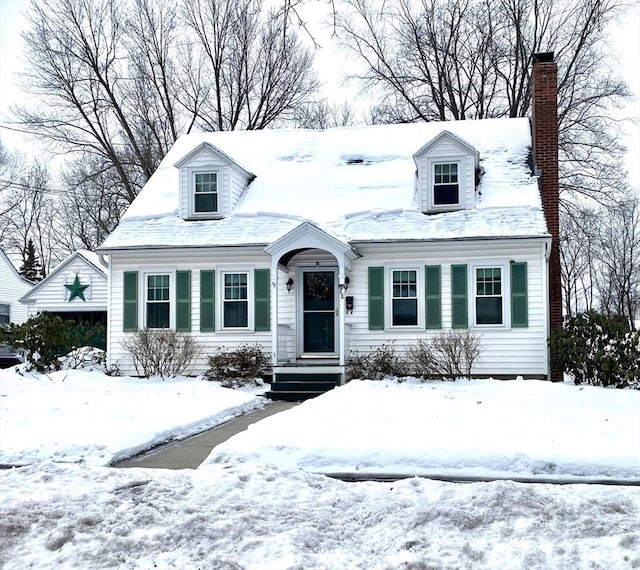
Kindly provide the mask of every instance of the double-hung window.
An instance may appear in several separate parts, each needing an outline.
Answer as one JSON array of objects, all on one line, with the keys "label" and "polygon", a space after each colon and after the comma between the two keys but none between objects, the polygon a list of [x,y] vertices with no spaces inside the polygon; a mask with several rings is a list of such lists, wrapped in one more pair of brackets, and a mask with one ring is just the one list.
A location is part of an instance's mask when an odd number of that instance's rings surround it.
[{"label": "double-hung window", "polygon": [[475,320],[477,325],[502,325],[504,322],[504,295],[503,272],[501,267],[475,267]]},{"label": "double-hung window", "polygon": [[249,285],[248,280],[248,274],[245,272],[227,272],[223,274],[223,328],[245,328],[249,326],[249,318],[248,289]]},{"label": "double-hung window", "polygon": [[194,174],[194,213],[198,214],[205,213],[214,213],[218,212],[218,176],[217,172],[198,172]]},{"label": "double-hung window", "polygon": [[433,163],[434,170],[433,175],[433,202],[434,206],[442,206],[455,205],[460,204],[458,170],[458,163]]},{"label": "double-hung window", "polygon": [[392,270],[392,326],[414,326],[418,324],[418,295],[417,270]]},{"label": "double-hung window", "polygon": [[170,274],[147,274],[145,288],[146,320],[146,326],[149,328],[170,328]]}]

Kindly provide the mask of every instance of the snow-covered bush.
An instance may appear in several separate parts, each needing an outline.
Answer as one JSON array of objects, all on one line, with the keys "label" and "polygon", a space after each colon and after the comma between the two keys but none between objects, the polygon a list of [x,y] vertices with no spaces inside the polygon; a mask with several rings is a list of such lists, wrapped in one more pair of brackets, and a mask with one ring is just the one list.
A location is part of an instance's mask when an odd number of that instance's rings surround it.
[{"label": "snow-covered bush", "polygon": [[73,350],[63,357],[60,357],[61,367],[63,370],[69,369],[94,370],[105,371],[106,365],[106,355],[105,351],[94,347],[86,346]]},{"label": "snow-covered bush", "polygon": [[577,315],[566,322],[562,329],[553,333],[550,340],[550,345],[554,366],[570,374],[577,385],[583,383],[604,386],[613,386],[621,388],[629,387],[640,389],[640,331],[632,331],[625,320],[593,312]]},{"label": "snow-covered bush", "polygon": [[388,377],[399,377],[406,376],[409,371],[409,369],[406,359],[402,356],[396,353],[394,343],[383,344],[368,354],[361,354],[357,351],[351,351],[350,355],[346,362],[346,376],[349,380],[357,378],[376,380],[381,380]]},{"label": "snow-covered bush", "polygon": [[447,330],[429,339],[419,339],[416,344],[408,347],[406,352],[412,368],[412,373],[423,378],[442,377],[454,380],[461,377],[470,378],[474,364],[480,353],[480,337],[470,330]]},{"label": "snow-covered bush", "polygon": [[234,388],[253,383],[267,372],[271,364],[270,355],[265,352],[260,344],[246,345],[234,350],[230,350],[223,347],[218,348],[217,353],[208,359],[209,368],[204,375],[208,380],[219,381],[223,387]]},{"label": "snow-covered bush", "polygon": [[194,338],[188,335],[184,335],[169,329],[150,329],[146,328],[137,331],[121,341],[122,347],[130,354],[134,366],[138,374],[146,377],[159,376],[163,378],[176,376],[185,372],[200,354],[201,348]]}]

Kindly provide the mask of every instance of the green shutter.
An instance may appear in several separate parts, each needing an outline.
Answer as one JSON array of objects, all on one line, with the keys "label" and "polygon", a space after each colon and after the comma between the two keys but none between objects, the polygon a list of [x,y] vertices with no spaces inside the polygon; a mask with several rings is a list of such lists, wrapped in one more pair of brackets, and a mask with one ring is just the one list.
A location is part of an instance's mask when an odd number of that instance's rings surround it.
[{"label": "green shutter", "polygon": [[256,269],[254,272],[254,293],[255,311],[254,315],[255,331],[270,331],[270,269]]},{"label": "green shutter", "polygon": [[426,312],[425,325],[426,329],[439,329],[442,327],[441,316],[441,270],[440,266],[425,266],[425,308]]},{"label": "green shutter", "polygon": [[384,267],[369,267],[368,272],[368,298],[369,320],[369,330],[384,330]]},{"label": "green shutter", "polygon": [[215,332],[215,270],[205,270],[200,272],[200,332]]},{"label": "green shutter", "polygon": [[131,272],[124,272],[123,283],[123,331],[127,332],[136,331],[138,328],[138,273],[135,271]]},{"label": "green shutter", "polygon": [[468,327],[468,313],[467,290],[467,265],[451,265],[451,272],[452,306],[452,328],[459,329]]},{"label": "green shutter", "polygon": [[511,326],[514,328],[523,328],[528,327],[528,308],[527,285],[527,262],[519,262],[517,263],[511,263]]},{"label": "green shutter", "polygon": [[191,271],[176,271],[176,330],[180,332],[191,332]]}]

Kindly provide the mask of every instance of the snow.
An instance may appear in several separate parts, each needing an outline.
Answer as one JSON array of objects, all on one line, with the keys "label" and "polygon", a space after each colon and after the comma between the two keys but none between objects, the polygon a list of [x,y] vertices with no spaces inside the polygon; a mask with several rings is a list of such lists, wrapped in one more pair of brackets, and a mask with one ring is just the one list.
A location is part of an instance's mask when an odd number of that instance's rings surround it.
[{"label": "snow", "polygon": [[[392,240],[417,235],[412,239],[442,239],[480,237],[546,236],[547,232],[540,200],[537,178],[531,174],[529,160],[531,141],[528,119],[488,119],[486,120],[338,128],[323,130],[274,130],[195,133],[183,136],[175,144],[124,216],[119,225],[102,246],[103,250],[149,246],[164,247],[258,244],[267,245],[307,219],[336,236],[345,236],[349,240]],[[418,209],[416,197],[416,164],[413,155],[445,129],[479,150],[482,177],[476,206],[462,213],[425,216]],[[243,169],[255,175],[234,212],[224,220],[206,221],[184,221],[178,216],[179,194],[179,170],[175,165],[204,143],[213,146]],[[407,214],[382,223],[379,212],[398,212]]]},{"label": "snow", "polygon": [[31,373],[17,374],[0,369],[0,464],[24,464],[50,459],[55,461],[78,462],[94,465],[106,465],[172,439],[178,439],[207,429],[248,411],[264,405],[264,399],[248,392],[226,390],[215,383],[179,377],[172,379],[142,379],[127,377],[111,377],[102,373],[83,370],[64,370],[46,375]]},{"label": "snow", "polygon": [[207,568],[225,570],[364,569],[585,569],[620,570],[640,567],[640,494],[638,486],[496,482],[459,484],[412,477],[391,483],[344,483],[316,472],[338,469],[392,473],[414,471],[514,476],[550,475],[587,481],[589,477],[640,480],[640,392],[534,381],[461,380],[456,382],[355,381],[264,420],[216,448],[198,470],[116,469],[104,465],[160,439],[181,438],[265,401],[252,393],[222,389],[217,383],[185,378],[154,380],[109,377],[99,372],[70,370],[45,376],[0,370],[0,448],[2,460],[33,464],[0,472],[0,566],[5,570],[29,568]]},{"label": "snow", "polygon": [[640,479],[640,392],[627,392],[588,387],[582,389],[566,384],[555,385],[545,381],[517,380],[501,383],[494,380],[476,380],[451,383],[408,383],[355,381],[284,413],[273,416],[215,448],[204,463],[271,463],[326,473],[331,472],[438,475],[459,475],[524,477]]}]

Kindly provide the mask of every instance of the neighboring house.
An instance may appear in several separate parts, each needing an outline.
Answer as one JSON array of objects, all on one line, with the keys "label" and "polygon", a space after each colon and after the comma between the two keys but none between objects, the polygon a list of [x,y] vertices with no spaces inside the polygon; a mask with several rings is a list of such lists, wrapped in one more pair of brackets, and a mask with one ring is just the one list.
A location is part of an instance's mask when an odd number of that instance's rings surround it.
[{"label": "neighboring house", "polygon": [[[10,323],[21,324],[28,318],[28,311],[19,301],[20,297],[34,286],[32,282],[21,276],[2,249],[0,249],[0,326],[9,324]],[[5,368],[21,362],[22,358],[18,350],[12,347],[0,344],[0,368]]]},{"label": "neighboring house", "polygon": [[[107,300],[108,284],[107,267],[97,254],[86,250],[77,250],[62,262],[20,299],[28,308],[30,316],[45,310],[66,320],[72,320],[79,325],[107,325]],[[104,349],[106,345],[104,335],[90,343]]]},{"label": "neighboring house", "polygon": [[[549,262],[557,257],[556,224],[558,198],[555,88],[556,66],[550,53],[537,57],[533,129],[528,119],[503,119],[340,128],[323,131],[300,130],[202,133],[180,137],[99,251],[109,256],[110,289],[108,358],[124,372],[135,372],[120,342],[138,328],[170,328],[193,335],[210,355],[219,347],[231,348],[258,343],[271,353],[275,383],[319,375],[327,380],[341,380],[350,351],[367,353],[394,341],[396,349],[450,329],[471,329],[481,336],[481,353],[473,372],[478,375],[549,377],[548,333],[559,322],[554,307],[560,289],[549,291]],[[201,372],[207,364],[203,356],[192,371]]]},{"label": "neighboring house", "polygon": [[27,308],[19,302],[19,299],[35,286],[33,283],[21,276],[4,252],[0,248],[0,324],[6,324],[10,323],[21,324],[28,318],[28,312]]}]

